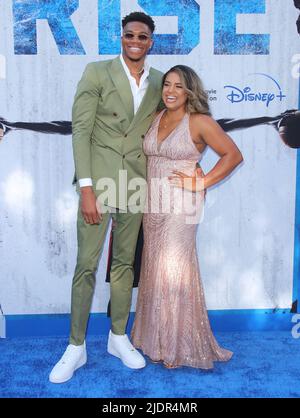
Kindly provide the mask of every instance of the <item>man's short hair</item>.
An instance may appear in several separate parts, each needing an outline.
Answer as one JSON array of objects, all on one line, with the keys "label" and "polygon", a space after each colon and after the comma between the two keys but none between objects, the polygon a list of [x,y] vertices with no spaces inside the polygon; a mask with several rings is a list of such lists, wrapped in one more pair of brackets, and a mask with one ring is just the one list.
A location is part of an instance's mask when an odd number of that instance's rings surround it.
[{"label": "man's short hair", "polygon": [[153,19],[148,15],[142,12],[133,12],[123,18],[122,21],[122,26],[123,30],[124,28],[128,23],[133,22],[140,22],[146,24],[149,28],[151,32],[152,33],[153,33],[155,29],[155,25]]}]

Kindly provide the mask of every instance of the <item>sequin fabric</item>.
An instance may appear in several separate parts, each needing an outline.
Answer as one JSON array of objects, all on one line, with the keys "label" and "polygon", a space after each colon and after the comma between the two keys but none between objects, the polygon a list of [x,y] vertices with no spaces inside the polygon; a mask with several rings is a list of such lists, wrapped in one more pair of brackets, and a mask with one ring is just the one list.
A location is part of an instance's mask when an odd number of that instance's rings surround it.
[{"label": "sequin fabric", "polygon": [[[143,224],[144,232],[144,244],[136,313],[131,335],[134,346],[140,349],[154,362],[161,362],[168,368],[187,366],[204,369],[212,369],[215,361],[229,361],[233,353],[220,347],[214,337],[209,323],[198,263],[196,244],[196,235],[199,222],[190,222],[191,209],[193,205],[199,219],[201,215],[204,197],[201,193],[197,203],[194,198],[196,193],[176,189],[182,195],[172,195],[169,201],[170,211],[149,210],[153,200],[160,202],[169,187],[167,177],[175,169],[192,175],[196,163],[201,157],[190,135],[188,113],[184,118],[162,143],[158,145],[157,136],[159,123],[164,111],[162,111],[154,121],[144,140],[144,151],[147,156],[148,212],[144,214]],[[178,199],[183,196],[187,197],[189,204],[177,208]],[[161,179],[160,187],[151,187],[151,180]]]}]

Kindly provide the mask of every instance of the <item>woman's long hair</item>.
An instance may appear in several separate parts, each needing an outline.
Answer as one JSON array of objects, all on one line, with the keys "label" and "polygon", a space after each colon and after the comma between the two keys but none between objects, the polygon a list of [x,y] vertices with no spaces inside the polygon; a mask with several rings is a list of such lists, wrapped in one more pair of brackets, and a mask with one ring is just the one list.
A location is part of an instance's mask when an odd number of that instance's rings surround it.
[{"label": "woman's long hair", "polygon": [[207,115],[211,116],[211,114],[208,102],[208,96],[204,89],[203,85],[201,80],[195,71],[191,68],[187,66],[183,65],[177,65],[172,67],[168,72],[164,74],[162,81],[162,86],[164,86],[165,81],[168,75],[173,72],[177,73],[188,96],[187,100],[186,109],[188,113],[199,113]]}]

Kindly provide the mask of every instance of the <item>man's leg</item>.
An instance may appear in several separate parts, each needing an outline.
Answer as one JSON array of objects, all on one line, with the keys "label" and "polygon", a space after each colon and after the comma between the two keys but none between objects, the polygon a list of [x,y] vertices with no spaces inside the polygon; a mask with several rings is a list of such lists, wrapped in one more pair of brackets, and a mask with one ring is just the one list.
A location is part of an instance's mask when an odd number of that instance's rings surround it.
[{"label": "man's leg", "polygon": [[70,343],[60,360],[56,363],[49,376],[50,383],[62,383],[70,380],[76,370],[86,364],[87,358],[85,339],[86,330],[95,284],[95,274],[105,238],[106,232],[110,217],[109,213],[103,214],[103,220],[101,224],[97,225],[91,225],[84,222],[79,205],[77,223],[78,252],[77,263],[73,280],[72,290],[71,327]]},{"label": "man's leg", "polygon": [[118,213],[112,216],[116,223],[113,232],[112,264],[110,274],[111,300],[111,313],[112,329],[109,334],[107,350],[110,354],[121,359],[124,365],[130,368],[137,369],[145,367],[146,363],[143,357],[131,344],[126,333],[126,327],[130,310],[134,276],[133,271],[133,264],[137,240],[142,218],[142,214]]},{"label": "man's leg", "polygon": [[130,213],[118,213],[112,215],[115,220],[116,224],[113,231],[112,263],[110,275],[111,299],[111,310],[112,332],[117,335],[124,335],[126,332],[126,326],[130,310],[134,275],[133,268],[134,259],[137,240],[141,224],[143,213],[134,214]]},{"label": "man's leg", "polygon": [[90,225],[85,222],[79,208],[78,212],[77,227],[78,252],[77,263],[75,270],[72,287],[71,318],[71,327],[70,344],[77,345],[82,345],[84,341],[95,285],[95,275],[105,239],[110,217],[110,213],[104,213],[102,222],[98,225]]}]

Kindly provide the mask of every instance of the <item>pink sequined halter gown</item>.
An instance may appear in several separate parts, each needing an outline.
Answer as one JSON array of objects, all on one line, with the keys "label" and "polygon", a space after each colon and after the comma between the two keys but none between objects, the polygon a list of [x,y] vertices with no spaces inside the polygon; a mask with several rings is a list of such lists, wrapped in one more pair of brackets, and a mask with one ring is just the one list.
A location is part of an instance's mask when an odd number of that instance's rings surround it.
[{"label": "pink sequined halter gown", "polygon": [[[199,217],[203,204],[204,194],[198,195],[198,202],[194,200],[195,194],[172,187],[178,195],[170,197],[170,210],[158,211],[157,205],[167,194],[169,186],[167,178],[173,170],[192,174],[201,155],[194,144],[190,135],[188,114],[159,146],[157,140],[158,126],[164,111],[162,111],[154,121],[144,140],[144,151],[147,156],[148,212],[144,214],[143,224],[144,232],[144,244],[136,313],[131,335],[134,346],[141,349],[153,362],[161,362],[168,367],[188,366],[205,369],[212,369],[214,361],[229,361],[233,352],[220,348],[213,335],[209,323],[199,269],[196,248],[196,235],[198,223],[191,218],[192,207],[196,208]],[[179,203],[181,196],[193,198],[183,207]],[[162,186],[153,187],[154,180],[160,178]]]}]

